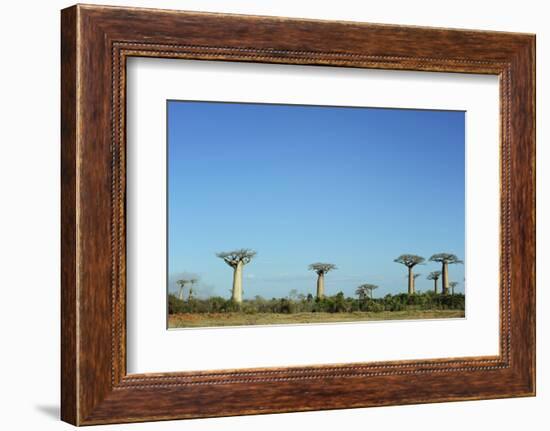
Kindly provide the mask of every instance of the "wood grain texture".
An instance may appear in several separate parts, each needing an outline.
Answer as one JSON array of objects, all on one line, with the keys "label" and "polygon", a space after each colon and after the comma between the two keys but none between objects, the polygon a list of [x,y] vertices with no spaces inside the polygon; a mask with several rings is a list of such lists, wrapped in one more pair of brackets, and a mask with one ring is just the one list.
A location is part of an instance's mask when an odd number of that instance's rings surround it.
[{"label": "wood grain texture", "polygon": [[61,311],[62,315],[61,328],[61,415],[62,419],[71,423],[77,423],[78,413],[77,376],[78,372],[77,357],[77,334],[76,259],[76,215],[77,211],[76,198],[76,108],[77,100],[76,65],[77,61],[76,38],[77,31],[76,22],[76,8],[71,8],[62,15],[61,38],[61,216],[61,253],[62,257],[61,276]]},{"label": "wood grain texture", "polygon": [[[535,387],[535,198],[534,86],[535,40],[533,35],[230,15],[78,5],[62,12],[62,419],[75,425],[358,407],[534,395]],[[126,58],[137,56],[348,67],[494,74],[500,76],[501,132],[501,303],[500,354],[495,357],[442,358],[430,360],[257,369],[126,375],[125,339],[125,296],[126,292],[125,229],[125,140]]]}]

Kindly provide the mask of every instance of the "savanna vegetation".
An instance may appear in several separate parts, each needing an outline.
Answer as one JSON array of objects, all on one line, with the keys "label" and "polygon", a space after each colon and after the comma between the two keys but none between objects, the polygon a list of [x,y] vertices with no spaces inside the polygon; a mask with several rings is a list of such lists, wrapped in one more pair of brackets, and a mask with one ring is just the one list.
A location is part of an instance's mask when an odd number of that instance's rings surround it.
[{"label": "savanna vegetation", "polygon": [[464,317],[465,298],[464,294],[446,295],[436,294],[432,291],[413,295],[402,293],[393,295],[389,294],[381,298],[372,298],[367,296],[347,297],[341,292],[331,296],[318,297],[291,292],[287,297],[266,299],[260,296],[250,299],[245,299],[240,303],[221,297],[212,297],[205,299],[180,300],[176,295],[169,295],[169,327],[214,326],[253,324],[302,323],[371,320]]}]

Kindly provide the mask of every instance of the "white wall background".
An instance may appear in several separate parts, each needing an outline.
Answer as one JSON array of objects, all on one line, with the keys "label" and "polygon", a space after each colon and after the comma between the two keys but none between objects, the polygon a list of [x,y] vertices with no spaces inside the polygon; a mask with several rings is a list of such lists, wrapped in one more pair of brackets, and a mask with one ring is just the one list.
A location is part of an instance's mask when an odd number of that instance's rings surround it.
[{"label": "white wall background", "polygon": [[[71,429],[57,419],[59,407],[59,164],[59,10],[71,4],[64,0],[3,2],[0,18],[2,60],[0,71],[0,197],[2,204],[0,216],[0,313],[2,343],[0,393],[0,427],[9,430],[29,429],[52,430]],[[518,429],[543,430],[550,424],[549,315],[543,313],[550,305],[550,295],[545,291],[550,275],[544,264],[550,259],[550,231],[544,221],[550,219],[550,169],[550,151],[547,144],[550,127],[545,119],[550,118],[549,65],[550,39],[549,14],[542,0],[494,1],[463,0],[459,2],[390,0],[384,2],[279,0],[248,1],[240,0],[134,0],[113,2],[104,0],[100,3],[136,6],[388,23],[527,32],[537,33],[538,199],[538,396],[533,398],[273,415],[98,427],[94,429],[178,430],[240,430],[311,429],[323,430],[364,428],[450,431],[472,429],[514,430]]]}]

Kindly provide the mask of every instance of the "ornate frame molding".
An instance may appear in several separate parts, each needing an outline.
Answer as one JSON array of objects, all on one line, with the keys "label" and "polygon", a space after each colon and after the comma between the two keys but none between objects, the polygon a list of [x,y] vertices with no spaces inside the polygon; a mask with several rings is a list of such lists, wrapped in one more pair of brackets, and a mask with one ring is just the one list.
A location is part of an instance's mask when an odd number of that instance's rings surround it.
[{"label": "ornate frame molding", "polygon": [[[516,34],[360,24],[78,5],[62,11],[62,368],[62,419],[74,424],[89,424],[338,408],[533,395],[535,376],[534,213],[534,36]],[[237,370],[126,375],[125,247],[126,59],[132,56],[389,69],[493,74],[500,76],[501,132],[501,211],[500,354],[495,357],[446,358],[430,360]],[[263,395],[250,401],[245,394],[252,390]],[[317,35],[321,42],[307,42],[307,35]],[[258,36],[257,28],[270,29]],[[224,401],[230,395],[235,402]]]}]

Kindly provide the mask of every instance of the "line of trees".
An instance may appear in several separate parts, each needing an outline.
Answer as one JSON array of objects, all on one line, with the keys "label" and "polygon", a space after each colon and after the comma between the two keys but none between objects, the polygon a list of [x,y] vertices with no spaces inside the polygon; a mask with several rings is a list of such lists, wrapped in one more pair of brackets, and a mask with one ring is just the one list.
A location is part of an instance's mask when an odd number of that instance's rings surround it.
[{"label": "line of trees", "polygon": [[[434,292],[438,294],[437,285],[438,279],[442,276],[442,294],[448,294],[451,286],[448,274],[448,265],[453,264],[460,264],[464,263],[456,255],[448,253],[437,253],[430,257],[429,261],[439,263],[443,266],[441,271],[435,271],[430,273],[427,278],[434,281]],[[402,264],[406,266],[408,270],[408,293],[413,295],[416,291],[415,286],[415,280],[420,274],[414,275],[414,268],[415,266],[424,264],[426,258],[412,254],[403,254],[394,260],[394,262]],[[455,281],[452,287],[454,293],[454,289],[458,283]]]},{"label": "line of trees", "polygon": [[[243,285],[242,281],[244,266],[251,262],[257,254],[255,250],[243,248],[231,251],[217,253],[216,256],[220,258],[233,269],[233,281],[230,301],[235,304],[243,304]],[[448,266],[452,264],[459,264],[464,263],[456,255],[448,253],[438,253],[430,256],[429,261],[440,263],[442,267],[441,271],[433,271],[426,278],[434,281],[434,294],[438,295],[438,279],[442,278],[442,295],[454,294],[454,290],[458,283],[449,281]],[[407,267],[408,289],[407,296],[416,295],[415,279],[422,274],[414,274],[414,268],[418,265],[422,265],[426,262],[424,257],[412,254],[402,254],[393,261]],[[329,263],[317,262],[309,265],[308,269],[317,273],[316,298],[321,301],[325,296],[324,280],[327,273],[337,269],[336,265]],[[195,277],[177,280],[179,291],[177,299],[184,301],[183,294],[185,286],[189,285],[188,303],[193,299],[193,287],[199,280]],[[374,300],[373,293],[379,286],[369,283],[364,283],[356,288],[355,293],[361,302],[367,298]]]},{"label": "line of trees", "polygon": [[465,298],[463,294],[449,295],[434,294],[432,290],[414,295],[408,295],[408,293],[390,294],[380,298],[373,298],[371,289],[365,288],[356,293],[358,297],[345,297],[344,292],[339,292],[335,295],[319,298],[311,294],[306,295],[291,291],[287,297],[269,299],[258,296],[251,299],[245,299],[240,303],[236,303],[230,299],[217,296],[204,299],[195,298],[190,301],[180,299],[174,294],[169,295],[168,305],[170,314],[181,313],[222,313],[239,312],[247,314],[266,313],[280,313],[285,314],[315,312],[341,313],[358,312],[385,312],[420,310],[464,310]]}]

